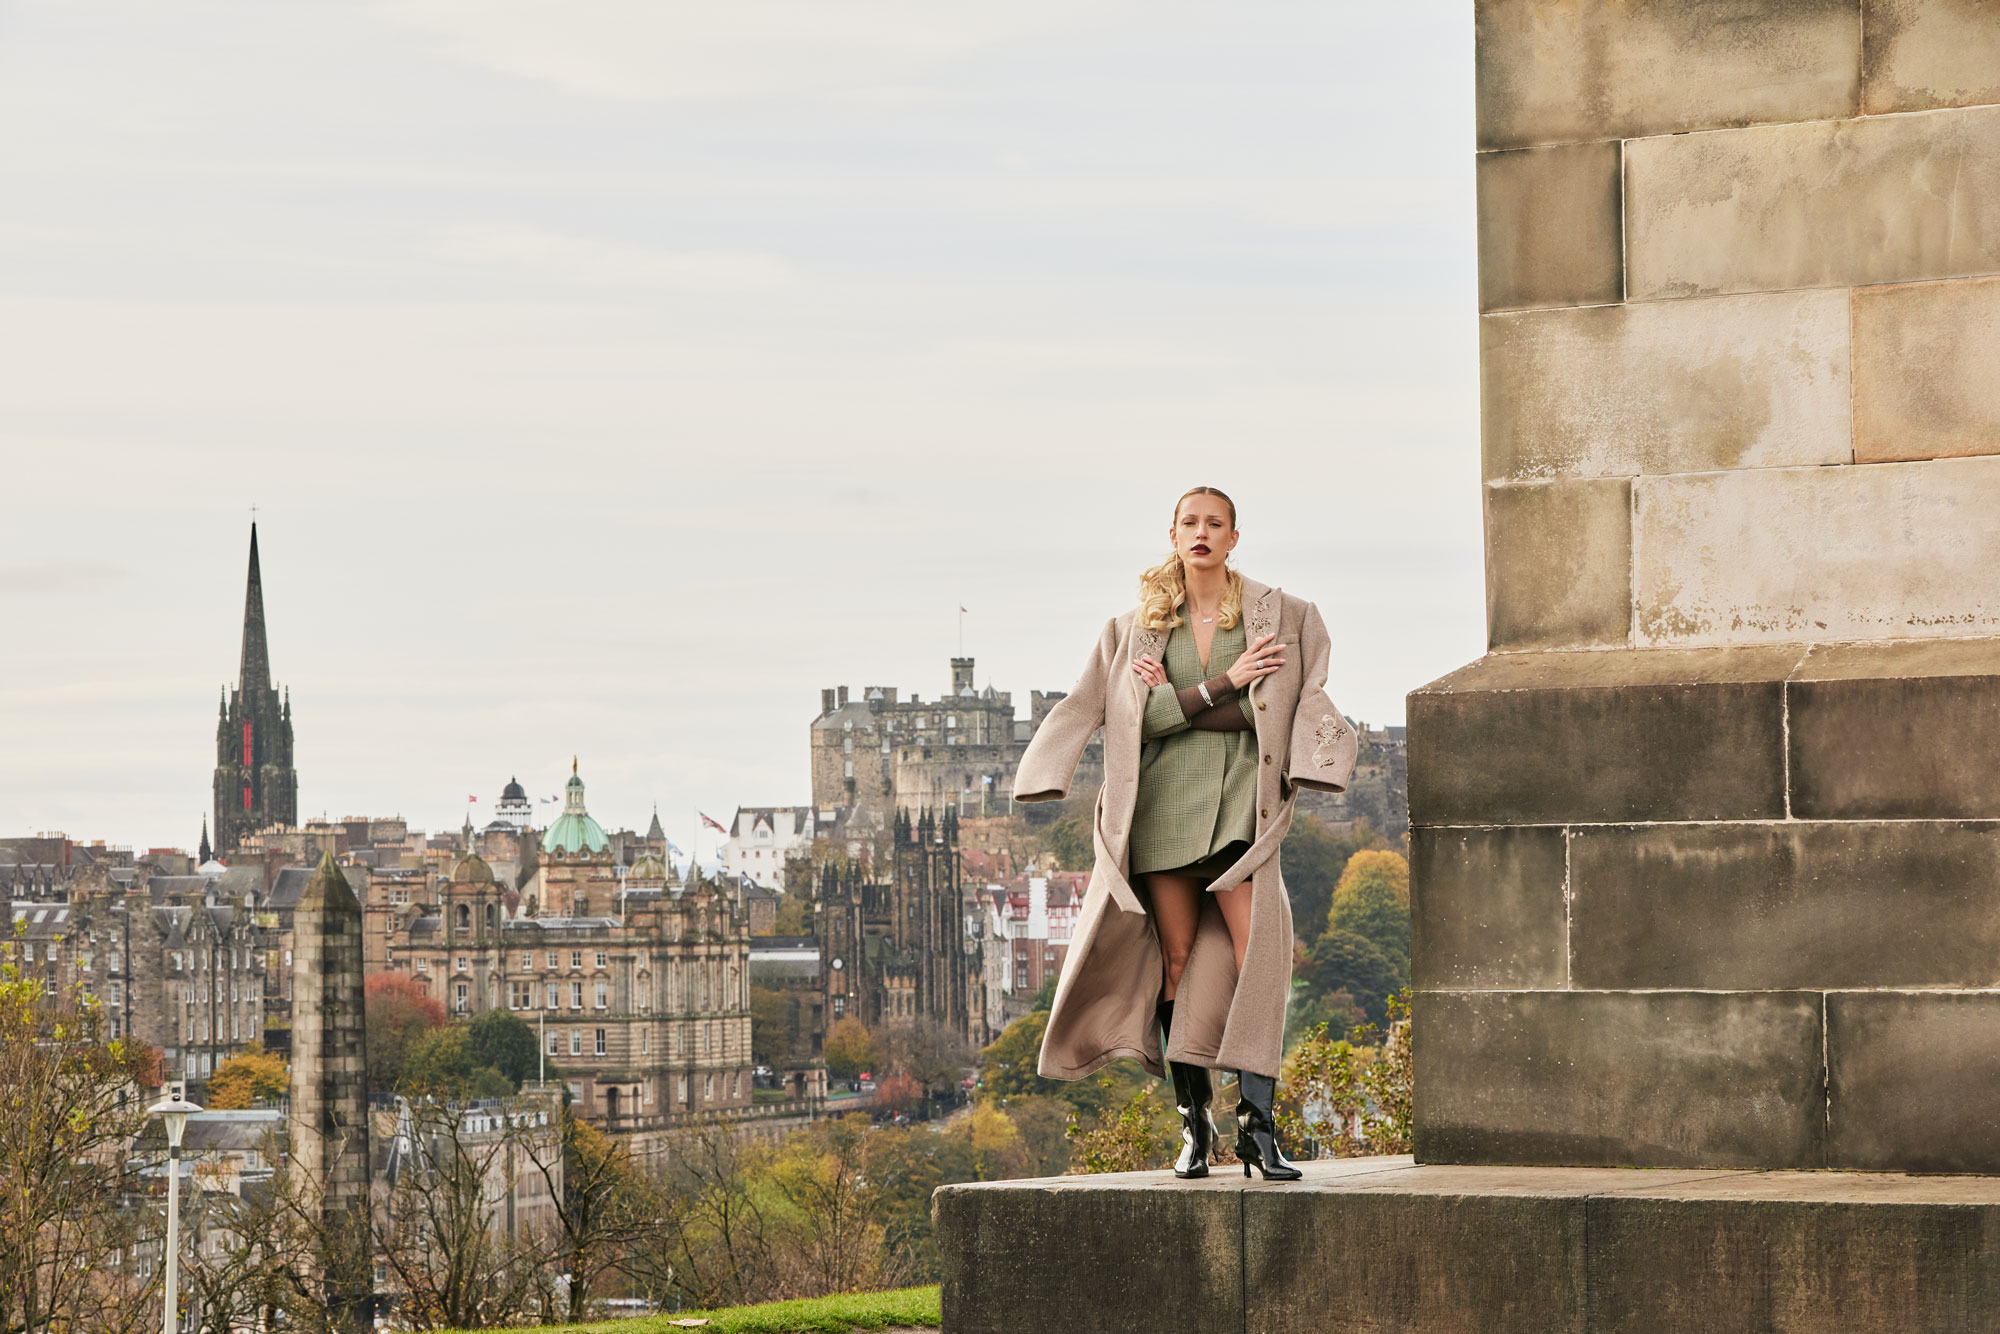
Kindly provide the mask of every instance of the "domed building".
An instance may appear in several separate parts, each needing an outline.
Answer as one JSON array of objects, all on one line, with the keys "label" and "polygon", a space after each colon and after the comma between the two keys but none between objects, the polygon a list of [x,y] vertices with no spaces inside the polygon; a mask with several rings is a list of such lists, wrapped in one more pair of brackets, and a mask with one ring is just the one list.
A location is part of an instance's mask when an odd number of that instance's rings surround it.
[{"label": "domed building", "polygon": [[573,773],[566,786],[564,811],[543,835],[541,847],[544,858],[581,858],[610,857],[610,843],[599,823],[589,815],[585,803],[585,788],[573,760]]},{"label": "domed building", "polygon": [[524,787],[519,783],[518,778],[510,778],[494,808],[495,819],[494,824],[504,824],[523,834],[533,826],[533,806]]}]

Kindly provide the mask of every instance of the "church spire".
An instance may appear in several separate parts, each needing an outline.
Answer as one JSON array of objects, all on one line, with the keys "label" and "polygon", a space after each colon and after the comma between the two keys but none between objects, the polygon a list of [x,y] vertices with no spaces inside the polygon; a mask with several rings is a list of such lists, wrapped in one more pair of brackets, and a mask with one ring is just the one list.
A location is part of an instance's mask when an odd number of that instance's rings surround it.
[{"label": "church spire", "polygon": [[270,674],[256,525],[253,519],[249,554],[239,687],[245,699],[258,697],[270,688]]},{"label": "church spire", "polygon": [[199,859],[197,865],[204,865],[213,860],[213,853],[209,835],[207,818],[205,814],[202,821],[202,830],[198,850]]}]

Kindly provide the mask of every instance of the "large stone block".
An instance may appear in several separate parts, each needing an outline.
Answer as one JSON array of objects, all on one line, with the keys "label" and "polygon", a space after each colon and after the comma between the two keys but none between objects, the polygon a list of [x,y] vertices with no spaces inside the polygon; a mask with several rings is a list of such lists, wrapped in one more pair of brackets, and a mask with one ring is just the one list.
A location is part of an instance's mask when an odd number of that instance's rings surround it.
[{"label": "large stone block", "polygon": [[1850,462],[1849,313],[1846,293],[1825,291],[1746,295],[1689,301],[1493,314],[1482,318],[1482,444],[1488,481],[1607,476]]},{"label": "large stone block", "polygon": [[1080,1312],[1089,1312],[1091,1329],[1154,1334],[1161,1309],[1172,1310],[1192,1328],[1242,1328],[1242,1236],[1240,1192],[1226,1176],[1161,1189],[1164,1173],[1129,1173],[1039,1180],[1032,1190],[999,1188],[1005,1183],[943,1187],[932,1198],[943,1273],[944,1325],[956,1334],[1075,1328]]},{"label": "large stone block", "polygon": [[1582,828],[1570,833],[1570,944],[1572,985],[1579,988],[1763,990],[1935,986],[2000,987],[2000,824],[1911,821],[1798,822]]},{"label": "large stone block", "polygon": [[1622,646],[1629,641],[1631,506],[1629,481],[1621,478],[1557,482],[1489,485],[1486,489],[1485,544],[1489,644],[1496,649]]},{"label": "large stone block", "polygon": [[1861,0],[1865,38],[1861,77],[1861,109],[1865,115],[2000,102],[2000,11],[1988,0]]},{"label": "large stone block", "polygon": [[1849,1168],[1915,1171],[1993,1173],[2000,1170],[2000,993],[1834,992],[1827,997],[1827,1056],[1830,1090],[1829,1166]]},{"label": "large stone block", "polygon": [[1414,829],[1411,843],[1412,977],[1425,988],[1558,988],[1567,986],[1566,835],[1560,826]]},{"label": "large stone block", "polygon": [[1738,125],[1834,118],[1854,115],[1862,36],[1860,10],[1853,0],[1803,0],[1777,5],[1765,0],[1678,0],[1649,4],[1549,3],[1545,0],[1479,0],[1475,7],[1479,146],[1486,149],[1603,138],[1626,138]]},{"label": "large stone block", "polygon": [[1760,647],[1734,650],[1494,654],[1412,693],[1407,700],[1410,810],[1415,825],[1611,823],[1650,820],[1776,819],[1784,817],[1783,682],[1803,652],[1799,648]]},{"label": "large stone block", "polygon": [[1946,1334],[2000,1328],[2000,1271],[1992,1262],[2000,1237],[2000,1183],[1980,1178],[1933,1178],[1845,1173],[1770,1172],[1725,1174],[1687,1182],[1636,1181],[1625,1190],[1594,1195],[1587,1203],[1588,1330],[1632,1334],[1679,1334],[1684,1331],[1819,1331]]},{"label": "large stone block", "polygon": [[1790,766],[1793,814],[1812,819],[2000,819],[2000,639],[1962,639],[1816,646],[1794,673],[1788,689]]},{"label": "large stone block", "polygon": [[1626,294],[1633,300],[1718,293],[1901,282],[2000,272],[2000,106],[1905,117],[1816,122],[1634,140],[1624,145]]},{"label": "large stone block", "polygon": [[1823,1165],[1826,1109],[1822,1079],[1822,997],[1807,992],[1418,992],[1414,1002],[1415,1153],[1423,1162],[1676,1167],[1815,1167]]},{"label": "large stone block", "polygon": [[[1245,1329],[1271,1334],[1383,1329],[1451,1331],[1457,1333],[1579,1329],[1584,1307],[1584,1215],[1577,1196],[1529,1180],[1466,1181],[1467,1168],[1431,1167],[1299,1183],[1245,1195]],[[1385,1190],[1350,1189],[1366,1179],[1395,1183]],[[1500,1236],[1515,1238],[1507,1245],[1492,1244]],[[1608,1171],[1597,1184],[1613,1186]]]},{"label": "large stone block", "polygon": [[1947,282],[1868,288],[1854,292],[1853,329],[1854,450],[1858,461],[1887,461],[2000,453],[2000,279],[1967,279]]},{"label": "large stone block", "polygon": [[1480,301],[1482,310],[1594,304],[1619,301],[1623,293],[1619,145],[1614,141],[1480,154],[1476,170]]},{"label": "large stone block", "polygon": [[1636,641],[1647,647],[2000,634],[2000,587],[1993,578],[2000,552],[2000,458],[1981,458],[1834,468],[1751,470],[1712,474],[1639,478],[1635,481],[1633,572]]}]

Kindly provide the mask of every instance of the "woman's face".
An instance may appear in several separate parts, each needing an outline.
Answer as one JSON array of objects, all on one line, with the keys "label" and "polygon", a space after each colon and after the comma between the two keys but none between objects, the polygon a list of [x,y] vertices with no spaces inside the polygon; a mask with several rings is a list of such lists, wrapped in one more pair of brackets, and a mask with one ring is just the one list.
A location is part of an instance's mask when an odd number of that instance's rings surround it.
[{"label": "woman's face", "polygon": [[1186,497],[1181,503],[1170,535],[1174,549],[1190,571],[1219,570],[1237,543],[1239,535],[1234,528],[1227,505],[1214,495],[1197,494]]}]

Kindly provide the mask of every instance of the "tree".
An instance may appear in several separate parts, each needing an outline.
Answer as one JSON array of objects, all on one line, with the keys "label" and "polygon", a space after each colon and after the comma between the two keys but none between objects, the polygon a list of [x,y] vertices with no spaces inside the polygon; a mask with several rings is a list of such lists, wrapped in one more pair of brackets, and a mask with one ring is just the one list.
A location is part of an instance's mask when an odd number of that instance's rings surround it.
[{"label": "tree", "polygon": [[[1119,1103],[1105,1106],[1096,1116],[1094,1125],[1088,1125],[1073,1111],[1066,1132],[1072,1143],[1072,1171],[1081,1174],[1143,1170],[1164,1165],[1171,1138],[1168,1121],[1178,1122],[1178,1116],[1161,1093],[1161,1082],[1155,1079]],[[1112,1081],[1102,1080],[1109,1093]]]},{"label": "tree", "polygon": [[442,1028],[420,1030],[409,1040],[403,1060],[403,1074],[396,1087],[398,1091],[423,1096],[464,1096],[478,1068],[473,1064],[469,1029],[464,1025],[450,1025]]},{"label": "tree", "polygon": [[1410,895],[1409,869],[1407,860],[1401,855],[1385,848],[1373,848],[1356,852],[1347,862],[1335,891],[1336,899],[1343,892],[1351,892],[1366,883],[1378,883],[1388,886],[1397,898],[1407,909]]},{"label": "tree", "polygon": [[751,988],[752,1052],[757,1061],[777,1067],[791,1064],[800,1053],[801,1040],[800,1003],[794,993],[753,983]]},{"label": "tree", "polygon": [[568,1288],[568,1322],[581,1322],[602,1282],[611,1276],[643,1273],[649,1258],[669,1248],[681,1229],[683,1206],[635,1163],[627,1139],[610,1137],[578,1119],[567,1106],[560,1111],[560,1190],[556,1190],[557,1158],[541,1148],[530,1159],[541,1172],[557,1202],[556,1255]]},{"label": "tree", "polygon": [[[811,903],[808,894],[787,892],[779,900],[774,915],[772,934],[778,936],[804,937],[812,934],[812,924]],[[811,883],[802,876],[799,880],[787,880],[793,884]]]},{"label": "tree", "polygon": [[1279,1105],[1275,1110],[1281,1136],[1292,1145],[1314,1145],[1322,1156],[1342,1157],[1409,1153],[1412,1135],[1412,1073],[1407,990],[1387,998],[1388,1033],[1379,1046],[1370,1045],[1380,1032],[1371,1024],[1355,1030],[1350,1039],[1334,1039],[1322,1025],[1285,1060]]},{"label": "tree", "polygon": [[525,1105],[510,1105],[498,1131],[485,1129],[495,1118],[481,1114],[475,1121],[463,1104],[419,1098],[401,1104],[409,1120],[409,1152],[398,1159],[384,1207],[373,1212],[378,1254],[394,1279],[400,1297],[398,1314],[417,1330],[485,1328],[514,1322],[530,1312],[543,1288],[536,1237],[511,1236],[498,1217],[499,1201],[513,1191],[534,1137],[553,1142],[552,1130]]},{"label": "tree", "polygon": [[1336,834],[1319,818],[1301,811],[1295,818],[1281,849],[1281,865],[1295,920],[1306,924],[1309,932],[1325,921],[1334,893],[1348,863],[1358,851],[1383,846],[1379,835],[1364,822],[1358,822],[1351,834]]},{"label": "tree", "polygon": [[982,1095],[1004,1099],[1020,1096],[1040,1095],[1062,1097],[1065,1091],[1063,1083],[1042,1078],[1038,1073],[1039,1054],[1049,1015],[1049,1011],[1035,1010],[1009,1024],[998,1037],[981,1052],[979,1071],[979,1088]]},{"label": "tree", "polygon": [[505,1010],[486,1010],[474,1017],[468,1025],[469,1057],[474,1067],[490,1067],[511,1083],[511,1093],[537,1078],[540,1053],[535,1030],[515,1014]]},{"label": "tree", "polygon": [[158,1292],[115,1260],[156,1217],[150,1209],[127,1214],[117,1207],[127,1145],[145,1124],[144,1099],[135,1095],[153,1067],[153,1052],[142,1044],[105,1038],[97,1000],[79,993],[46,996],[44,982],[11,961],[0,964],[0,1331],[125,1331],[160,1327]]},{"label": "tree", "polygon": [[[1367,852],[1356,854],[1334,897],[1328,917],[1329,930],[1351,932],[1371,941],[1393,962],[1398,963],[1407,974],[1411,937],[1411,916],[1408,899],[1407,866],[1397,854]],[[1392,859],[1402,867],[1402,893],[1399,898],[1393,877],[1370,866],[1356,876],[1354,867],[1365,858]]]},{"label": "tree", "polygon": [[1064,812],[1049,826],[1043,837],[1043,848],[1056,868],[1073,871],[1090,870],[1095,861],[1094,821],[1094,807],[1074,799],[1064,804]]},{"label": "tree", "polygon": [[837,1021],[827,1035],[823,1047],[823,1057],[829,1074],[840,1079],[854,1079],[862,1070],[872,1068],[876,1054],[873,1036],[857,1017],[849,1016]]},{"label": "tree", "polygon": [[[877,1128],[865,1139],[864,1177],[873,1194],[874,1217],[882,1226],[885,1246],[906,1261],[904,1278],[911,1282],[936,1281],[941,1272],[932,1229],[931,1197],[938,1186],[982,1178],[978,1154],[966,1129],[971,1117],[957,1118],[943,1134],[924,1129]],[[1005,1114],[995,1109],[991,1113],[1005,1122]]]},{"label": "tree", "polygon": [[974,1055],[956,1029],[931,1019],[921,1019],[889,1033],[883,1058],[895,1069],[912,1077],[921,1087],[921,1095],[956,1097],[962,1080],[974,1061]]},{"label": "tree", "polygon": [[260,1044],[253,1045],[224,1061],[208,1081],[206,1105],[211,1110],[247,1109],[257,1102],[275,1102],[289,1095],[289,1070],[282,1058],[265,1052]]},{"label": "tree", "polygon": [[1328,930],[1314,946],[1308,958],[1309,982],[1322,996],[1345,990],[1372,1022],[1381,1023],[1387,1019],[1387,999],[1407,983],[1407,967],[1400,967],[1373,942],[1348,930]]},{"label": "tree", "polygon": [[817,1122],[791,1137],[771,1164],[770,1180],[785,1207],[790,1243],[778,1250],[781,1282],[789,1296],[815,1296],[892,1288],[910,1275],[910,1257],[897,1255],[886,1245],[886,1231],[878,1215],[882,1201],[863,1174],[865,1147],[871,1128],[867,1116],[856,1114]]},{"label": "tree", "polygon": [[403,1080],[408,1046],[420,1033],[444,1027],[447,1018],[442,1002],[431,996],[426,986],[406,974],[383,972],[369,975],[365,983],[364,1016],[368,1086],[374,1092],[392,1092]]}]

